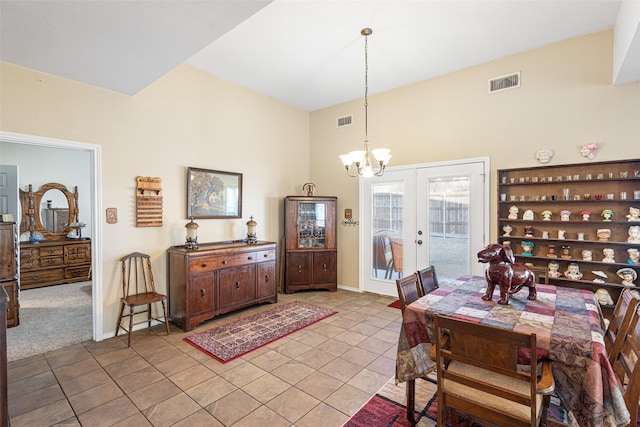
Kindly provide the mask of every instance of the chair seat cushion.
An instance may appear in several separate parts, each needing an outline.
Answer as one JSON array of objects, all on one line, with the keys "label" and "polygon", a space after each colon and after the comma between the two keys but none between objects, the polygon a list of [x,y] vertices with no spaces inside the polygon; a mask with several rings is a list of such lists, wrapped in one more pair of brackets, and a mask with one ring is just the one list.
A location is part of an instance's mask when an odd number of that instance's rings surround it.
[{"label": "chair seat cushion", "polygon": [[[531,414],[529,407],[509,400],[500,398],[492,394],[449,380],[444,380],[442,388],[445,392],[467,400],[478,402],[512,415],[517,418],[524,420],[530,420]],[[446,370],[497,386],[510,390],[527,398],[530,392],[530,383],[470,365],[459,362],[453,361]],[[543,401],[543,396],[537,393],[536,398],[536,414],[540,417]]]}]

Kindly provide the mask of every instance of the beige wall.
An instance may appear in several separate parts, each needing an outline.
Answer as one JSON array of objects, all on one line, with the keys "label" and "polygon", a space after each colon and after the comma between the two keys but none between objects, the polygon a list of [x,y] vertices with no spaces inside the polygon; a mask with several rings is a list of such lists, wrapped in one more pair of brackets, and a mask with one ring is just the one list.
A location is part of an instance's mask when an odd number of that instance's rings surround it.
[{"label": "beige wall", "polygon": [[[166,249],[171,245],[182,244],[185,238],[186,210],[186,170],[188,166],[243,173],[243,218],[231,220],[198,220],[200,242],[244,238],[246,234],[245,223],[252,214],[258,223],[257,233],[260,240],[279,241],[282,231],[282,198],[289,194],[302,194],[302,184],[309,181],[309,114],[187,66],[180,66],[133,97],[3,63],[0,67],[0,130],[96,144],[102,147],[102,208],[113,207],[118,209],[118,224],[106,224],[104,211],[100,213],[103,224],[104,335],[113,333],[117,314],[119,273],[116,260],[133,250],[149,253],[152,257],[156,282],[160,291],[166,291]],[[135,188],[137,176],[162,177],[163,197],[163,227],[135,228]],[[47,168],[46,159],[37,159]]]},{"label": "beige wall", "polygon": [[[354,218],[358,220],[358,180],[346,177],[337,155],[361,147],[364,126],[362,100],[346,103],[309,114],[187,66],[178,67],[135,96],[131,97],[4,63],[0,65],[0,130],[97,144],[102,147],[103,208],[118,207],[119,223],[112,225],[104,223],[104,212],[100,212],[104,233],[104,334],[112,334],[117,312],[118,290],[117,258],[136,249],[151,254],[160,291],[166,290],[165,248],[183,242],[186,219],[185,180],[187,166],[244,173],[244,203],[242,220],[200,220],[200,241],[215,241],[243,237],[249,214],[257,218],[259,239],[278,241],[282,233],[282,198],[289,194],[302,194],[301,185],[312,180],[317,186],[317,195],[338,195],[341,220],[343,208],[354,208]],[[604,31],[369,97],[369,135],[372,146],[392,149],[392,166],[477,157],[491,156],[491,183],[494,188],[495,169],[537,165],[533,154],[541,147],[553,148],[556,153],[551,164],[584,162],[576,146],[595,141],[603,142],[597,161],[640,157],[640,83],[611,86],[613,31]],[[164,196],[164,226],[160,228],[135,228],[135,176],[161,176]],[[339,225],[339,285],[358,288],[358,228]],[[521,70],[523,87],[488,96],[487,79]],[[347,114],[354,114],[354,126],[336,129],[335,118]],[[375,69],[370,69],[370,90],[375,90]],[[495,238],[495,212],[492,212],[491,239]],[[496,196],[492,188],[492,207]]]},{"label": "beige wall", "polygon": [[[640,82],[612,86],[612,65],[613,31],[605,31],[553,45],[369,97],[369,139],[373,148],[384,147],[392,149],[391,165],[403,165],[488,156],[491,161],[491,207],[496,205],[495,183],[496,169],[540,165],[533,157],[539,148],[553,148],[555,155],[549,164],[581,163],[587,160],[580,156],[577,146],[599,140],[603,144],[595,160],[640,158]],[[311,116],[311,178],[321,194],[338,196],[340,216],[345,208],[354,208],[354,219],[360,218],[358,206],[358,180],[341,173],[338,155],[361,147],[364,132],[362,99],[314,112]],[[358,228],[340,225],[338,234],[339,250],[339,284],[358,288]],[[487,80],[517,71],[521,71],[521,88],[487,94]],[[335,125],[336,117],[354,113],[354,125],[339,129]],[[369,69],[369,90],[375,90],[375,69]],[[495,239],[495,209],[491,209],[491,240]]]}]

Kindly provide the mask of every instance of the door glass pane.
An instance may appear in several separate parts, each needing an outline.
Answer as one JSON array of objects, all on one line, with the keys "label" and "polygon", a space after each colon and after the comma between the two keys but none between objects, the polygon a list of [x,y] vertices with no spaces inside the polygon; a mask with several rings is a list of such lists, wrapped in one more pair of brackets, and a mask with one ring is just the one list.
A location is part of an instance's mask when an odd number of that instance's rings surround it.
[{"label": "door glass pane", "polygon": [[403,221],[403,197],[404,187],[403,182],[387,182],[372,185],[372,264],[372,278],[392,280],[402,277],[403,261],[403,247],[402,243]]},{"label": "door glass pane", "polygon": [[469,273],[468,268],[470,264],[469,253],[469,193],[470,181],[469,177],[449,177],[429,180],[429,195],[428,199],[429,219],[429,263],[437,267],[437,273],[439,278],[453,279]]},{"label": "door glass pane", "polygon": [[301,202],[298,206],[297,228],[298,230],[298,248],[325,248],[325,220],[326,216],[324,203],[305,203]]}]

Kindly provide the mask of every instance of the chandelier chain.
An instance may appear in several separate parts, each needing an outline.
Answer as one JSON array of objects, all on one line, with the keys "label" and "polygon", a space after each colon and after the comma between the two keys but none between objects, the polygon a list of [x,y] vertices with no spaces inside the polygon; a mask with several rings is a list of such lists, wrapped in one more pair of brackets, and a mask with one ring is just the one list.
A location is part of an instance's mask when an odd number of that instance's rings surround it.
[{"label": "chandelier chain", "polygon": [[365,116],[365,142],[369,143],[368,142],[368,35],[365,35],[365,94],[364,98]]}]

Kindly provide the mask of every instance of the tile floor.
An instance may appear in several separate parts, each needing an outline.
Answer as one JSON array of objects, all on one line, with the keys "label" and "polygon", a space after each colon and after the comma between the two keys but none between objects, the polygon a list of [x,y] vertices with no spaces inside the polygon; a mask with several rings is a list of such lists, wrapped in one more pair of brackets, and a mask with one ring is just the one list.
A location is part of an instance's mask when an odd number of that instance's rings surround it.
[{"label": "tile floor", "polygon": [[273,304],[265,304],[214,319],[187,333],[173,326],[168,337],[161,326],[134,332],[131,349],[126,347],[126,335],[97,342],[91,341],[11,362],[9,366],[9,409],[12,427],[64,425],[101,426],[269,426],[324,427],[341,426],[394,374],[397,339],[401,321],[401,311],[387,306],[394,298],[339,290],[335,292],[319,291],[280,295],[278,304],[299,300],[337,310],[337,314],[301,330],[226,364],[220,363],[182,340],[186,336],[261,310],[272,308]]}]

